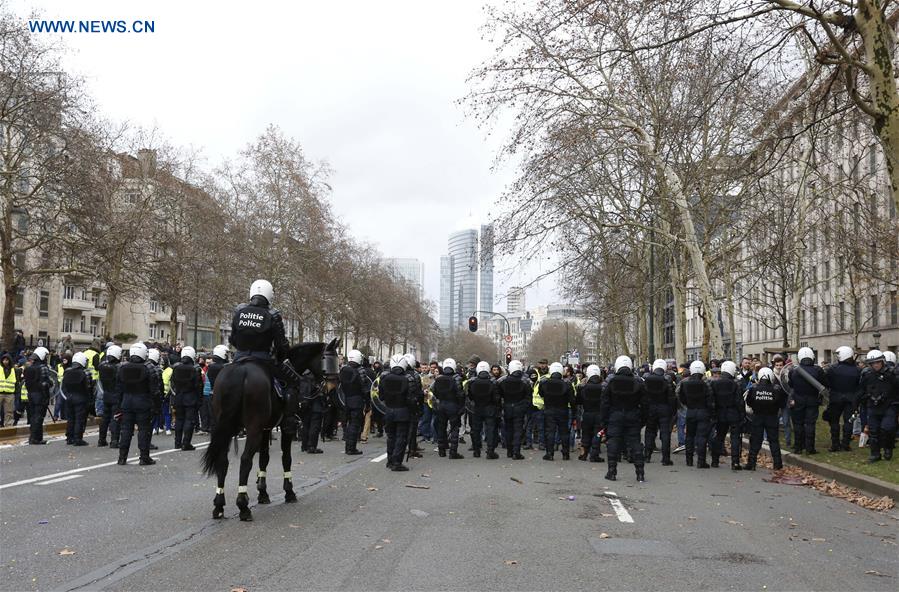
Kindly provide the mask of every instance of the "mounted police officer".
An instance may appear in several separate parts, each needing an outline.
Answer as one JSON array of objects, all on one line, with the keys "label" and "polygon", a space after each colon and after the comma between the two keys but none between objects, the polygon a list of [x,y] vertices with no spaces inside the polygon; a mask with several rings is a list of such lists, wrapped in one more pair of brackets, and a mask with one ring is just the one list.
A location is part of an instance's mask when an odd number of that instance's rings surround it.
[{"label": "mounted police officer", "polygon": [[279,377],[290,379],[296,378],[296,373],[289,364],[288,357],[290,347],[286,335],[280,311],[271,307],[274,295],[271,283],[261,279],[253,282],[250,288],[250,302],[238,306],[233,313],[229,342],[237,349],[234,358],[235,363],[247,360],[252,360],[263,365],[274,379],[273,367],[278,365],[281,370]]},{"label": "mounted police officer", "polygon": [[685,444],[686,466],[693,466],[694,452],[698,457],[697,468],[704,469],[710,468],[706,458],[707,446],[712,424],[715,420],[715,399],[711,389],[705,379],[706,366],[702,361],[696,360],[689,365],[689,371],[690,375],[679,383],[676,392],[678,400],[686,409],[686,435]]},{"label": "mounted police officer", "polygon": [[[103,405],[103,415],[100,422],[98,446],[104,447],[108,445],[112,448],[118,448],[119,444],[120,424],[116,417],[120,412],[122,399],[122,395],[116,379],[122,354],[122,348],[114,344],[109,346],[103,359],[98,368],[98,379],[102,389]],[[110,439],[107,443],[107,433],[111,434]]]},{"label": "mounted police officer", "polygon": [[340,388],[342,392],[346,411],[346,419],[344,431],[345,435],[345,453],[349,455],[358,455],[363,453],[357,447],[362,425],[365,403],[369,396],[372,382],[362,366],[363,358],[361,351],[354,349],[347,354],[348,363],[341,368],[339,374]]},{"label": "mounted police officer", "polygon": [[592,364],[585,371],[585,380],[577,388],[576,403],[582,407],[581,432],[581,441],[582,453],[578,457],[580,461],[602,462],[603,458],[600,455],[601,438],[599,434],[602,422],[601,411],[602,393],[603,387],[601,375],[601,370],[598,365]]},{"label": "mounted police officer", "polygon": [[866,361],[868,366],[862,374],[861,383],[863,390],[863,401],[867,407],[867,425],[869,433],[870,452],[869,463],[877,462],[883,459],[888,461],[892,459],[897,429],[897,412],[899,412],[899,377],[885,363],[885,357],[881,351],[875,349],[867,352]]},{"label": "mounted police officer", "polygon": [[554,457],[555,441],[558,433],[560,441],[563,460],[570,460],[570,432],[569,413],[575,406],[575,394],[571,383],[563,379],[564,368],[561,363],[555,362],[549,366],[549,377],[539,382],[537,389],[537,396],[544,401],[544,443],[545,453],[542,459],[551,461]]},{"label": "mounted police officer", "polygon": [[667,466],[673,465],[671,458],[671,430],[676,411],[676,400],[674,394],[674,385],[670,376],[666,374],[667,362],[662,359],[658,359],[653,362],[652,371],[643,377],[647,401],[647,421],[644,440],[645,462],[651,462],[651,456],[655,449],[655,441],[657,432],[661,443],[662,465]]},{"label": "mounted police officer", "polygon": [[43,422],[49,402],[51,389],[54,383],[50,375],[50,371],[46,364],[49,352],[46,348],[41,346],[36,348],[31,357],[33,362],[24,369],[23,379],[28,395],[28,417],[30,424],[30,431],[29,444],[36,445],[47,444],[43,437]]},{"label": "mounted police officer", "polygon": [[442,373],[435,378],[431,385],[430,390],[438,401],[436,412],[436,428],[438,444],[438,453],[440,457],[447,457],[447,448],[449,448],[449,459],[462,459],[463,455],[458,453],[459,431],[461,424],[461,414],[464,408],[464,397],[461,378],[456,372],[456,363],[454,359],[448,357],[442,364]]},{"label": "mounted police officer", "polygon": [[815,443],[815,434],[818,415],[818,408],[822,402],[822,398],[817,387],[803,376],[803,371],[824,386],[828,386],[828,380],[822,368],[814,364],[815,356],[812,348],[804,347],[798,351],[799,367],[791,368],[788,378],[792,393],[789,404],[794,433],[794,441],[793,452],[798,454],[804,450],[809,454],[816,454]]},{"label": "mounted police officer", "polygon": [[724,444],[726,435],[730,431],[731,461],[731,470],[741,470],[740,460],[742,441],[742,427],[745,416],[745,403],[742,395],[743,391],[740,382],[736,381],[738,374],[737,366],[733,361],[727,360],[722,363],[720,377],[709,382],[715,398],[716,420],[716,432],[712,442],[712,467],[719,467],[719,457],[724,454],[725,448]]},{"label": "mounted police officer", "polygon": [[[850,443],[852,436],[852,416],[858,406],[860,395],[860,384],[861,372],[854,360],[854,349],[848,346],[841,346],[836,349],[837,363],[829,366],[825,372],[830,386],[830,393],[828,405],[824,413],[826,419],[830,425],[831,439],[831,446],[828,452],[851,451]],[[840,433],[842,423],[842,440]]]},{"label": "mounted police officer", "polygon": [[633,375],[633,362],[629,356],[623,355],[617,358],[614,365],[614,373],[607,380],[604,386],[602,404],[602,424],[606,431],[608,442],[607,450],[608,460],[608,469],[605,479],[613,481],[617,479],[617,466],[622,451],[626,449],[634,465],[637,481],[641,482],[645,481],[643,453],[640,438],[640,431],[646,416],[644,385],[642,379]]},{"label": "mounted police officer", "polygon": [[521,460],[525,458],[521,453],[522,438],[524,437],[524,423],[531,406],[533,386],[528,378],[524,376],[522,362],[513,359],[508,366],[508,375],[499,379],[496,386],[502,402],[506,437],[507,457],[516,460]]},{"label": "mounted police officer", "polygon": [[186,451],[191,451],[196,448],[190,443],[198,420],[198,412],[202,397],[203,389],[203,382],[202,369],[195,363],[196,353],[193,347],[187,346],[182,349],[181,361],[173,366],[170,381],[173,393],[172,400],[176,415],[174,441],[174,447]]},{"label": "mounted police officer", "polygon": [[125,466],[135,425],[138,429],[138,446],[140,453],[139,465],[152,465],[157,462],[149,456],[151,425],[153,411],[159,404],[158,398],[161,391],[158,374],[147,364],[148,348],[139,341],[130,347],[128,361],[119,365],[117,380],[123,395],[119,453],[118,464]]},{"label": "mounted police officer", "polygon": [[66,429],[66,445],[83,446],[89,445],[83,438],[85,429],[89,405],[94,388],[94,383],[88,370],[88,358],[82,351],[74,354],[72,362],[65,371],[61,380],[60,391],[65,400],[67,424]]},{"label": "mounted police officer", "polygon": [[402,355],[394,355],[390,361],[390,369],[382,373],[378,379],[378,389],[379,399],[386,405],[385,418],[385,430],[387,434],[387,469],[395,471],[406,471],[410,470],[403,464],[403,455],[406,449],[411,417],[410,407],[415,403],[410,391],[410,382],[405,375],[406,363]]},{"label": "mounted police officer", "polygon": [[488,362],[480,361],[476,367],[476,376],[466,381],[464,385],[467,397],[471,401],[470,420],[472,447],[474,457],[480,457],[482,445],[481,435],[483,430],[486,443],[486,458],[493,460],[499,458],[495,451],[498,441],[497,429],[496,431],[500,399],[496,384],[490,373],[490,366]]}]

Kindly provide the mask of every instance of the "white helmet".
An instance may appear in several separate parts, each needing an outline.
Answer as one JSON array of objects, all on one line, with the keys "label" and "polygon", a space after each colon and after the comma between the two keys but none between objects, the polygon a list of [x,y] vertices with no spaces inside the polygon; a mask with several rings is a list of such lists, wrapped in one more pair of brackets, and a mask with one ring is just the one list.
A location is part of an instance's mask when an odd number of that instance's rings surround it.
[{"label": "white helmet", "polygon": [[590,364],[586,370],[585,375],[588,379],[594,376],[601,376],[601,371],[598,365]]},{"label": "white helmet", "polygon": [[808,347],[804,347],[799,349],[797,357],[800,362],[805,359],[810,359],[808,360],[814,361],[815,357],[814,353],[812,349]]},{"label": "white helmet", "polygon": [[145,358],[149,360],[158,364],[160,361],[160,351],[155,348],[151,348],[146,351],[148,352]]},{"label": "white helmet", "polygon": [[689,367],[689,371],[691,375],[698,374],[704,375],[706,371],[706,367],[704,363],[700,360],[696,360],[691,363]]},{"label": "white helmet", "polygon": [[866,355],[866,363],[870,364],[871,363],[881,361],[885,361],[885,357],[882,351],[875,349],[871,349]]},{"label": "white helmet", "polygon": [[83,368],[87,368],[88,362],[86,354],[82,352],[78,352],[74,354],[72,360],[72,364],[77,363]]},{"label": "white helmet", "polygon": [[652,367],[652,371],[659,369],[663,370],[663,371],[667,370],[667,364],[666,360],[662,359],[657,359],[653,362]]},{"label": "white helmet", "polygon": [[482,361],[477,364],[476,369],[476,373],[479,374],[482,372],[490,372],[490,365],[488,362]]},{"label": "white helmet", "polygon": [[456,365],[457,365],[455,360],[451,358],[446,358],[448,359],[445,359],[441,366],[441,368],[445,370],[449,367],[454,373],[456,370]]},{"label": "white helmet", "polygon": [[625,355],[621,355],[616,358],[614,365],[614,371],[617,373],[621,368],[625,368],[633,369],[633,361],[629,356]]},{"label": "white helmet", "polygon": [[837,360],[841,362],[846,361],[854,357],[854,352],[852,348],[848,346],[841,346],[836,349]]},{"label": "white helmet", "polygon": [[181,355],[183,357],[189,357],[192,361],[196,361],[196,352],[194,348],[190,346],[185,346],[187,347],[182,348]]},{"label": "white helmet", "polygon": [[410,369],[415,367],[416,359],[413,353],[407,353],[405,354],[404,355],[404,359],[408,368]]},{"label": "white helmet", "polygon": [[354,362],[361,365],[363,358],[363,354],[358,349],[353,349],[348,352],[347,357],[348,362]]},{"label": "white helmet", "polygon": [[106,355],[108,357],[112,357],[120,360],[122,353],[122,348],[116,345],[111,345],[107,348]]},{"label": "white helmet", "polygon": [[516,360],[511,360],[508,365],[508,370],[509,374],[516,372],[523,372],[523,365],[520,361]]},{"label": "white helmet", "polygon": [[897,357],[895,353],[891,351],[884,351],[883,354],[886,362],[889,363],[896,364],[897,358]]},{"label": "white helmet", "polygon": [[221,344],[216,346],[213,350],[213,356],[218,357],[224,360],[227,360],[228,353],[228,349],[226,345]]},{"label": "white helmet", "polygon": [[733,379],[737,374],[737,365],[732,361],[728,360],[721,363],[721,372],[730,375]]},{"label": "white helmet", "polygon": [[773,382],[774,378],[774,373],[772,369],[767,367],[764,367],[759,370],[758,379],[761,380],[766,379]]},{"label": "white helmet", "polygon": [[272,304],[274,294],[272,284],[266,280],[259,279],[253,282],[250,288],[250,298],[257,295],[263,296],[269,304]]},{"label": "white helmet", "polygon": [[148,355],[148,349],[145,344],[141,342],[137,342],[129,347],[129,356],[137,356],[142,360],[146,360]]},{"label": "white helmet", "polygon": [[37,356],[40,360],[44,361],[49,353],[48,349],[42,346],[41,346],[34,349],[33,355]]},{"label": "white helmet", "polygon": [[396,354],[391,357],[390,362],[390,369],[398,367],[404,370],[406,369],[406,362],[404,356],[401,354]]},{"label": "white helmet", "polygon": [[561,375],[564,373],[564,368],[561,363],[557,362],[553,362],[549,367],[549,374],[551,375],[557,373]]}]

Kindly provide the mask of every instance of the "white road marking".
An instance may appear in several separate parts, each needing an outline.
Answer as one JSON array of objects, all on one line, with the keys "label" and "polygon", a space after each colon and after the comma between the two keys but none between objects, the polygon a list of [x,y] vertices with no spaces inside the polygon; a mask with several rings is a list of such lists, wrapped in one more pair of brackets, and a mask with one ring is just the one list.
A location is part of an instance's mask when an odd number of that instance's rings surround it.
[{"label": "white road marking", "polygon": [[[100,468],[116,465],[118,461],[112,461],[90,466],[73,469],[39,477],[31,478],[0,485],[0,490],[17,486],[19,486],[55,478],[93,470]],[[150,454],[151,458],[175,452],[181,452],[181,449],[174,448],[167,450],[157,451]],[[195,445],[198,450],[208,446],[210,442],[203,442]],[[128,459],[129,463],[139,460],[139,456],[135,456]]]},{"label": "white road marking", "polygon": [[380,462],[386,459],[388,455],[386,454],[388,453],[383,453],[383,454],[376,457],[371,460],[370,462],[375,463]]},{"label": "white road marking", "polygon": [[37,483],[37,485],[47,485],[61,482],[82,477],[85,475],[81,474],[74,474],[71,475],[54,479]]},{"label": "white road marking", "polygon": [[605,494],[608,498],[612,507],[616,514],[620,522],[627,523],[634,523],[634,520],[622,503],[615,492],[606,491]]}]

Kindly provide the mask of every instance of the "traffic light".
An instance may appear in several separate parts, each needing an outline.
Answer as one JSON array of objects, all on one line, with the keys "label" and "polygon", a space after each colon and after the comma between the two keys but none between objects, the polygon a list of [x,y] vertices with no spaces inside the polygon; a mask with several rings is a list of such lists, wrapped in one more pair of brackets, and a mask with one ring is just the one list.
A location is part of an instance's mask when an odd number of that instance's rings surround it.
[{"label": "traffic light", "polygon": [[478,328],[478,320],[476,316],[470,316],[468,320],[468,326],[470,331],[472,332],[476,332]]},{"label": "traffic light", "polygon": [[505,355],[507,366],[512,360],[512,355],[511,353],[507,353],[506,356]]}]

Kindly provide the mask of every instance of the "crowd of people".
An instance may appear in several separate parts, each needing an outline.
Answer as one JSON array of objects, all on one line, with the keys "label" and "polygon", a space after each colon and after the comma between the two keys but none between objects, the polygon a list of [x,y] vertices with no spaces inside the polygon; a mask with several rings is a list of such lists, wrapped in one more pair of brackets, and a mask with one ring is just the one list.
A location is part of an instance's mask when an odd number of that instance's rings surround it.
[{"label": "crowd of people", "polygon": [[[550,462],[558,451],[566,462],[575,448],[581,461],[604,462],[601,446],[606,445],[607,479],[617,480],[617,467],[623,458],[634,465],[637,481],[645,481],[645,466],[659,450],[662,465],[673,465],[673,453],[684,452],[685,464],[702,469],[720,466],[721,457],[729,455],[732,470],[754,470],[764,439],[768,442],[775,470],[782,467],[780,432],[794,453],[816,454],[816,427],[821,406],[831,431],[831,453],[847,450],[856,431],[868,442],[871,463],[892,460],[899,412],[899,373],[894,352],[873,349],[862,355],[846,345],[837,349],[835,360],[817,365],[812,349],[803,346],[794,357],[776,355],[769,366],[744,357],[739,365],[729,360],[692,361],[678,366],[663,359],[636,368],[630,356],[620,355],[611,366],[574,367],[541,360],[528,368],[514,359],[505,367],[471,356],[466,366],[450,359],[422,364],[411,354],[397,354],[384,363],[352,349],[334,379],[337,389],[315,389],[298,401],[299,439],[303,452],[320,455],[319,439],[337,439],[341,428],[345,454],[362,454],[358,443],[386,435],[388,470],[406,471],[408,458],[421,456],[420,439],[435,443],[439,457],[463,459],[459,446],[469,434],[472,456],[495,460],[501,447],[512,460],[524,460],[522,450],[538,448]],[[294,371],[285,356],[289,347],[278,311],[270,306],[274,294],[270,283],[260,279],[252,285],[250,303],[237,307],[232,324],[231,347],[219,344],[208,357],[189,347],[135,343],[125,352],[120,344],[95,342],[83,352],[52,352],[40,346],[28,355],[0,355],[0,403],[4,410],[4,425],[15,424],[20,415],[29,418],[31,445],[44,444],[43,426],[46,415],[67,420],[66,444],[83,447],[87,415],[100,417],[99,445],[119,449],[119,464],[125,464],[134,429],[138,427],[139,464],[154,464],[152,435],[174,433],[174,447],[190,452],[194,432],[215,430],[211,401],[216,376],[229,361],[259,363],[268,369],[276,392],[290,392]],[[742,436],[751,435],[747,462],[741,464]],[[677,433],[677,447],[672,450],[672,431]]]}]

